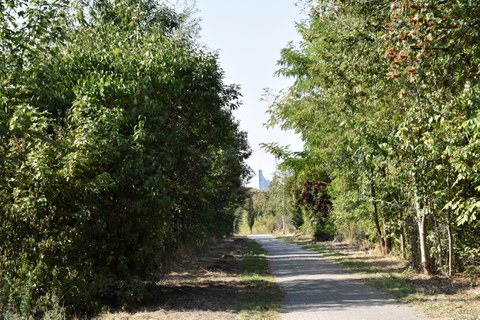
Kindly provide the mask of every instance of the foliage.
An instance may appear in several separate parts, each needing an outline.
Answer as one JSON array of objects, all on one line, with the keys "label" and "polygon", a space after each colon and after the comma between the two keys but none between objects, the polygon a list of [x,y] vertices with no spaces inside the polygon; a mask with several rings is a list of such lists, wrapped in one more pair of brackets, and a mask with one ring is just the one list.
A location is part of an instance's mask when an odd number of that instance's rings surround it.
[{"label": "foliage", "polygon": [[249,231],[256,233],[265,233],[286,232],[293,229],[292,222],[292,212],[299,209],[296,207],[294,195],[290,193],[292,183],[294,183],[289,174],[284,172],[276,172],[272,180],[268,189],[264,190],[250,189],[248,193],[248,198],[244,210],[245,222],[248,222]]},{"label": "foliage", "polygon": [[[338,236],[356,241],[367,240],[377,242],[384,252],[398,251],[415,266],[422,267],[425,273],[462,271],[467,265],[479,263],[465,257],[464,252],[474,253],[471,248],[478,247],[478,194],[477,163],[480,49],[478,29],[480,25],[478,1],[458,1],[434,3],[430,1],[371,1],[366,5],[364,1],[330,1],[316,0],[305,3],[310,16],[297,27],[303,41],[298,48],[290,45],[283,50],[278,73],[294,79],[294,84],[276,97],[271,106],[269,124],[295,130],[306,144],[302,152],[293,153],[275,144],[268,144],[263,147],[283,160],[283,167],[291,171],[297,181],[328,181],[327,190],[333,205],[330,217]],[[312,188],[307,182],[307,192]]]},{"label": "foliage", "polygon": [[303,189],[301,194],[297,201],[303,210],[304,211],[304,215],[309,224],[313,229],[313,235],[315,239],[321,241],[332,240],[334,233],[334,227],[330,215],[332,204],[330,196],[327,189],[327,182],[310,183],[306,182],[303,185]]},{"label": "foliage", "polygon": [[1,17],[0,63],[2,67],[0,95],[0,222],[0,301],[3,308],[26,317],[39,317],[51,308],[66,307],[67,313],[95,312],[104,305],[125,306],[143,299],[172,261],[178,248],[232,233],[236,205],[244,199],[243,183],[251,174],[244,161],[250,154],[245,133],[239,131],[231,110],[238,107],[239,88],[225,85],[215,54],[199,49],[190,37],[175,32],[183,20],[172,10],[154,0],[98,1],[88,4],[57,1],[0,1]]}]

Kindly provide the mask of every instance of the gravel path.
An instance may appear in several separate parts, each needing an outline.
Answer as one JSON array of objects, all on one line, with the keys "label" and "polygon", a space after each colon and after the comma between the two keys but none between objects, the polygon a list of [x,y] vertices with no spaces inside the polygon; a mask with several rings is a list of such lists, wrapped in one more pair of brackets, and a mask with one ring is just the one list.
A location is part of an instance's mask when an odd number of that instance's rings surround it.
[{"label": "gravel path", "polygon": [[279,284],[286,293],[286,297],[282,304],[281,313],[283,319],[308,320],[312,319],[321,320],[426,320],[426,318],[419,315],[406,305],[396,302],[384,294],[364,284],[361,280],[357,279],[351,274],[347,272],[338,264],[330,262],[313,252],[305,250],[296,245],[290,244],[268,235],[256,235],[250,237],[258,242],[268,252],[271,269]]}]

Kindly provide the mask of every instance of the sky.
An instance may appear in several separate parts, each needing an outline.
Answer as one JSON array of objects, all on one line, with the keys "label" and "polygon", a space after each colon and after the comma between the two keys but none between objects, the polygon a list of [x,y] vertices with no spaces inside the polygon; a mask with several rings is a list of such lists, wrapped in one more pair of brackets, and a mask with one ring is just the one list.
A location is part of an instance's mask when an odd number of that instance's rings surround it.
[{"label": "sky", "polygon": [[235,117],[240,121],[240,129],[248,133],[249,141],[253,153],[246,163],[251,167],[255,174],[248,186],[258,188],[258,169],[262,170],[265,177],[270,180],[276,168],[277,163],[274,157],[261,149],[260,143],[277,142],[281,145],[290,145],[291,150],[299,152],[302,148],[302,143],[299,137],[292,132],[282,131],[278,128],[266,129],[263,124],[270,118],[266,113],[269,105],[269,101],[261,101],[267,87],[275,92],[287,88],[294,80],[275,76],[278,69],[277,62],[280,58],[280,52],[290,41],[297,45],[301,37],[296,32],[295,23],[302,19],[301,9],[294,5],[296,0],[196,0],[196,4],[199,11],[196,16],[201,19],[200,43],[211,49],[219,52],[220,67],[225,71],[225,84],[239,84],[241,88],[243,106],[234,112]]}]

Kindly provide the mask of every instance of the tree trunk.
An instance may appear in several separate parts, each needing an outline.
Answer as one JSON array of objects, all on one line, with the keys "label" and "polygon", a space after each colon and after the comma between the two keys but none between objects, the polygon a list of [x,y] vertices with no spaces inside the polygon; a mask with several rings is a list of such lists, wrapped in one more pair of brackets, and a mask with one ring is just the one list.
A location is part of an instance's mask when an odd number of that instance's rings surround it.
[{"label": "tree trunk", "polygon": [[390,219],[389,213],[388,215],[386,210],[382,212],[383,220],[382,218],[383,224],[383,229],[384,249],[384,253],[387,254],[391,253],[393,245],[392,239],[391,236],[391,228],[388,223]]},{"label": "tree trunk", "polygon": [[[454,251],[453,246],[454,244],[452,228],[452,210],[450,206],[449,207],[447,211],[447,222],[448,244],[448,276],[451,277],[453,273],[454,257]],[[452,187],[450,183],[450,175],[447,176],[448,190],[448,201],[451,201],[451,193]],[[449,165],[449,172],[451,172],[451,168]]]},{"label": "tree trunk", "polygon": [[428,252],[426,240],[426,235],[425,216],[421,216],[417,221],[419,233],[420,245],[421,263],[423,271],[426,275],[431,275],[432,273],[429,259],[428,254]]},{"label": "tree trunk", "polygon": [[282,233],[284,236],[285,232],[285,182],[283,182],[283,189],[282,206],[282,214],[281,219],[282,217]]},{"label": "tree trunk", "polygon": [[421,264],[423,271],[427,276],[432,274],[430,262],[428,254],[428,251],[426,235],[426,215],[423,207],[420,202],[418,191],[417,187],[414,187],[414,194],[415,208],[417,220],[417,224],[419,233],[420,248],[420,252]]},{"label": "tree trunk", "polygon": [[375,229],[380,243],[381,249],[383,253],[386,253],[385,241],[382,234],[379,220],[377,202],[376,197],[376,193],[375,184],[373,178],[373,169],[371,169],[371,173],[370,182],[372,201],[373,209],[373,220],[375,225]]},{"label": "tree trunk", "polygon": [[448,237],[448,275],[450,278],[453,272],[453,236],[452,232],[451,213],[451,208],[449,208],[447,212],[447,217],[448,221],[447,225]]},{"label": "tree trunk", "polygon": [[400,241],[402,258],[405,259],[407,258],[406,249],[406,221],[404,221],[403,214],[401,210],[399,215],[400,227]]}]

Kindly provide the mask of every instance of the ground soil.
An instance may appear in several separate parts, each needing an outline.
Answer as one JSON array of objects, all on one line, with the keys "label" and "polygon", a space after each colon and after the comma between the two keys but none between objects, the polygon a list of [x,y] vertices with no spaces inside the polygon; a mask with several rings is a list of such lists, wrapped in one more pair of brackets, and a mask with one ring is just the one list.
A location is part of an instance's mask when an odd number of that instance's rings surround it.
[{"label": "ground soil", "polygon": [[241,297],[248,293],[249,289],[240,279],[240,264],[243,256],[247,251],[245,238],[231,238],[218,241],[200,250],[179,262],[174,266],[172,271],[158,285],[155,302],[131,312],[111,312],[103,314],[99,319],[107,320],[114,319],[201,319],[237,319]]}]

